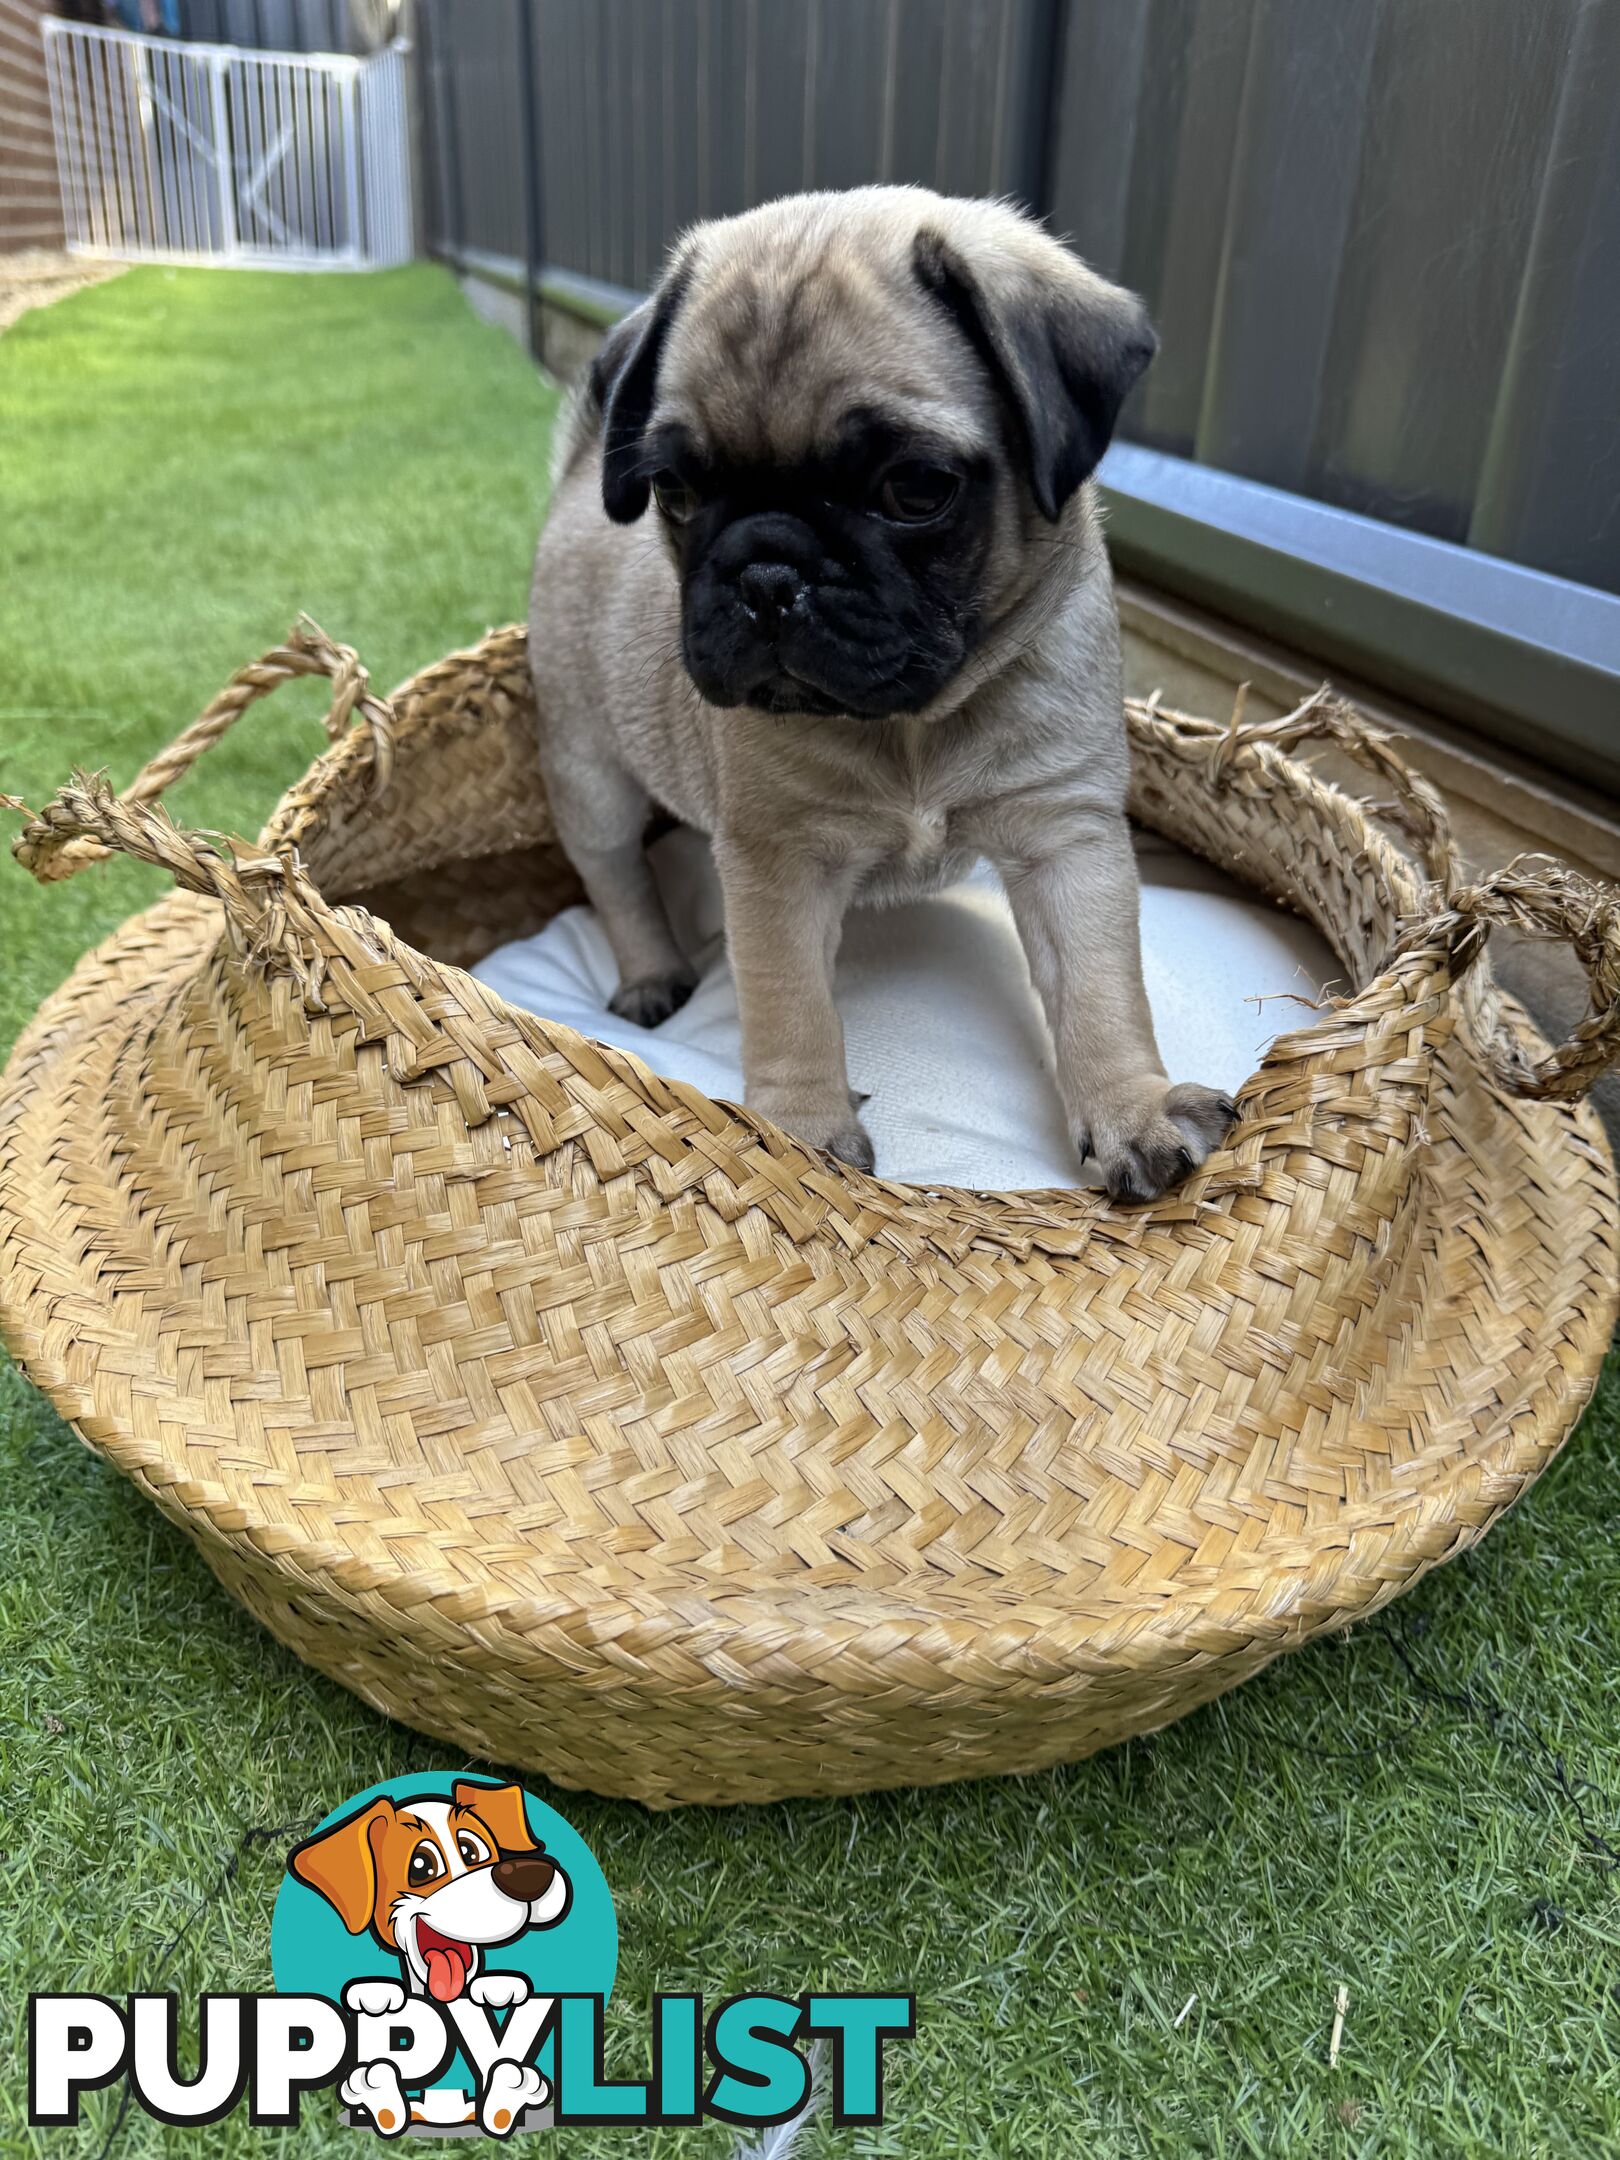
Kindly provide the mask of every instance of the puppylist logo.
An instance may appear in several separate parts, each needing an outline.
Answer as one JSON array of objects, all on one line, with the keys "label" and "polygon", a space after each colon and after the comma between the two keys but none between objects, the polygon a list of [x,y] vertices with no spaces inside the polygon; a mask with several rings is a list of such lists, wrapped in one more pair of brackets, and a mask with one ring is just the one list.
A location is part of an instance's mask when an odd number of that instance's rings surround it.
[{"label": "puppylist logo", "polygon": [[740,1995],[709,2005],[695,1993],[653,1996],[651,2076],[610,2082],[604,2072],[605,2007],[617,1972],[617,1925],[609,1887],[588,1846],[562,1815],[517,1786],[474,1777],[402,1777],[373,1786],[331,1814],[289,1854],[271,1925],[272,1994],[206,1994],[196,2010],[197,2070],[179,2072],[179,2007],[173,1995],[34,1994],[29,2000],[29,2120],[35,2127],[77,2124],[81,2095],[126,2080],[133,2102],[168,2124],[206,2126],[245,2104],[255,2126],[296,2125],[303,2098],[331,2088],[348,2124],[384,2137],[481,2133],[496,2138],[557,2125],[690,2126],[714,2117],[752,2130],[782,2124],[810,2100],[809,2045],[828,2042],[832,2121],[842,2127],[882,2122],[884,2045],[915,2030],[909,1995]]}]

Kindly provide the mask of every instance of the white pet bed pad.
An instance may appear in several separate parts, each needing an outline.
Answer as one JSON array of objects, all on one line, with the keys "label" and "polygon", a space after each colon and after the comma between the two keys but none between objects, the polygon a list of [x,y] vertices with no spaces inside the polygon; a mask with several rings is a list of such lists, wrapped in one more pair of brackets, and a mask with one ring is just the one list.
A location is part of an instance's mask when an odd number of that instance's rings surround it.
[{"label": "white pet bed pad", "polygon": [[[860,1115],[875,1144],[878,1175],[904,1182],[1011,1190],[1095,1183],[1095,1166],[1079,1171],[1052,1076],[1052,1049],[1007,902],[995,874],[983,866],[970,882],[920,902],[884,910],[855,910],[847,919],[835,977],[852,1089],[869,1097]],[[1170,1077],[1237,1091],[1273,1036],[1310,1019],[1299,1000],[1314,1004],[1342,972],[1317,932],[1166,841],[1138,835],[1145,977],[1161,1053]],[[618,974],[593,910],[567,909],[534,937],[497,948],[472,972],[508,1002],[634,1053],[653,1069],[730,1102],[743,1095],[736,996],[725,949],[721,895],[706,841],[681,828],[655,842],[650,858],[678,939],[701,973],[688,1004],[656,1030],[629,1023],[607,1010]]]}]

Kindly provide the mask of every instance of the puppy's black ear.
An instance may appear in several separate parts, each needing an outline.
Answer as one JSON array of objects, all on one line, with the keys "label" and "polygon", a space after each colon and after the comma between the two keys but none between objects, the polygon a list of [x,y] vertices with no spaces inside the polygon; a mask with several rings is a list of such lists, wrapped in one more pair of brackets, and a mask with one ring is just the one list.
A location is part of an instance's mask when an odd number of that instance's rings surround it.
[{"label": "puppy's black ear", "polygon": [[914,243],[913,264],[920,284],[943,306],[984,361],[1014,417],[1036,506],[1055,523],[1069,499],[1097,465],[1108,445],[1122,402],[1157,350],[1157,340],[1140,300],[1070,260],[1074,275],[1048,278],[1020,264],[997,262],[992,275],[980,276],[942,233],[924,229]]},{"label": "puppy's black ear", "polygon": [[633,523],[646,511],[650,497],[650,476],[641,468],[642,443],[655,398],[658,367],[667,334],[684,296],[688,274],[683,266],[673,270],[654,297],[625,317],[611,332],[592,363],[589,380],[590,393],[603,415],[603,498],[608,517],[621,524]]}]

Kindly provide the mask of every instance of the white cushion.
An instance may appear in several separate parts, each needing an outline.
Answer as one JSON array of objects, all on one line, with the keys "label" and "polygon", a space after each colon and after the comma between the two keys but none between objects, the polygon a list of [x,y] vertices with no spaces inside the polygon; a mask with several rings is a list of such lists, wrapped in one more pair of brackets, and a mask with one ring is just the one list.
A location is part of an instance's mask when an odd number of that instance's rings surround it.
[{"label": "white cushion", "polygon": [[[1053,1080],[1051,1046],[1005,896],[993,872],[983,866],[972,881],[921,902],[849,915],[837,964],[837,997],[844,1024],[851,1086],[870,1097],[860,1114],[875,1144],[878,1175],[904,1182],[1011,1190],[1094,1182],[1075,1162]],[[1154,835],[1139,837],[1145,976],[1162,1058],[1171,1077],[1237,1091],[1274,1035],[1310,1019],[1300,1004],[1255,1002],[1284,995],[1314,1002],[1342,971],[1315,930]],[[650,857],[678,938],[702,977],[690,1001],[661,1027],[647,1030],[606,1009],[618,979],[607,942],[590,908],[569,908],[536,935],[492,951],[473,972],[508,1002],[634,1053],[656,1070],[727,1101],[741,1101],[743,1089],[735,992],[725,950],[721,898],[707,843],[681,828],[655,843]]]}]

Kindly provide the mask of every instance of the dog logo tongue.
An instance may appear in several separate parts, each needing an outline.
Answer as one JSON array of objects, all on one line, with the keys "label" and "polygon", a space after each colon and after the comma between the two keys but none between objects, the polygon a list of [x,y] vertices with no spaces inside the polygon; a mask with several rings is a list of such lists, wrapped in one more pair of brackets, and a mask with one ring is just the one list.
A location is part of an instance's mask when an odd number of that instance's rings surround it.
[{"label": "dog logo tongue", "polygon": [[428,1991],[437,2002],[447,2003],[457,1998],[465,1986],[471,1968],[472,1954],[468,1946],[444,1936],[423,1922],[419,1927],[418,1943],[425,1965]]}]

